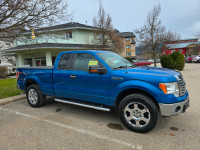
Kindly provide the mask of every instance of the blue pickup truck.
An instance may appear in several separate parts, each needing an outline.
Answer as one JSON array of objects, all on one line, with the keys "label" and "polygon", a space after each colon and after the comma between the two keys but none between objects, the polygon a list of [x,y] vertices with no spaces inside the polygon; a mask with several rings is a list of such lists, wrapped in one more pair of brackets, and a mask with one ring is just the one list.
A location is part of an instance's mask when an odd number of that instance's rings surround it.
[{"label": "blue pickup truck", "polygon": [[46,96],[53,96],[55,101],[72,104],[105,111],[110,111],[113,107],[124,126],[133,131],[142,133],[152,130],[156,125],[158,121],[159,115],[164,116],[173,116],[184,112],[189,107],[189,96],[185,86],[185,82],[180,72],[175,71],[168,69],[152,67],[136,67],[124,58],[115,53],[108,51],[95,51],[82,50],[76,51],[61,52],[57,57],[53,67],[27,67],[17,68],[17,87],[26,92],[28,103],[33,107],[40,107],[44,105],[46,101]]}]

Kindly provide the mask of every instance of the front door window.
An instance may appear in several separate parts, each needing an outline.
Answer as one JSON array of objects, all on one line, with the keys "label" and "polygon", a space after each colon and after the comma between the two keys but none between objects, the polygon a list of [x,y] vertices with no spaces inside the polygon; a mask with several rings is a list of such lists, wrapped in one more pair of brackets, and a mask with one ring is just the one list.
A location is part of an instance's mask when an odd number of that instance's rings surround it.
[{"label": "front door window", "polygon": [[97,59],[97,58],[90,54],[82,53],[78,53],[75,60],[74,66],[74,70],[84,71],[88,71],[89,70],[89,66],[92,65],[100,65],[98,60]]}]

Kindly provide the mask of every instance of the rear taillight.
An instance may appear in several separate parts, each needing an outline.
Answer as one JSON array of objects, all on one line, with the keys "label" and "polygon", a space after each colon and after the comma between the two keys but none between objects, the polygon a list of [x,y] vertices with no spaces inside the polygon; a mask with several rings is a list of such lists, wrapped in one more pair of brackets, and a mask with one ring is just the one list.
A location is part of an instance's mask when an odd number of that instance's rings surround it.
[{"label": "rear taillight", "polygon": [[22,73],[17,71],[16,74],[16,78],[18,79],[20,74]]},{"label": "rear taillight", "polygon": [[19,72],[17,70],[16,75],[17,80],[19,76]]}]

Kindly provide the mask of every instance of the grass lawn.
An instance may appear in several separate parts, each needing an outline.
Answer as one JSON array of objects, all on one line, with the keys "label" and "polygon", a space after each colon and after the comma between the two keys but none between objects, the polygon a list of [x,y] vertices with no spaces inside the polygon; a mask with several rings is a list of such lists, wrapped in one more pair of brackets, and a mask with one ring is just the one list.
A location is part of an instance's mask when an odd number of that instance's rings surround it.
[{"label": "grass lawn", "polygon": [[21,91],[16,88],[16,84],[17,82],[16,78],[11,78],[9,79],[1,79],[0,82],[0,99],[14,96],[19,95],[20,95],[22,91]]}]

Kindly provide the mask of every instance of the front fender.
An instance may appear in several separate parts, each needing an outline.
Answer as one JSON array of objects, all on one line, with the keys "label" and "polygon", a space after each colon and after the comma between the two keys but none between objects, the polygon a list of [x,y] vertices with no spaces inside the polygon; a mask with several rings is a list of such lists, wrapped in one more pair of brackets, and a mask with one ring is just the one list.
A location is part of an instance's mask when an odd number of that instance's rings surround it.
[{"label": "front fender", "polygon": [[164,98],[164,96],[165,94],[158,88],[151,84],[147,82],[135,80],[130,80],[132,81],[127,81],[122,83],[118,85],[112,90],[111,91],[111,103],[110,103],[113,107],[114,105],[114,103],[118,95],[122,92],[129,89],[137,89],[145,91],[154,97],[157,102],[160,103],[165,99],[161,99],[160,97]]}]

